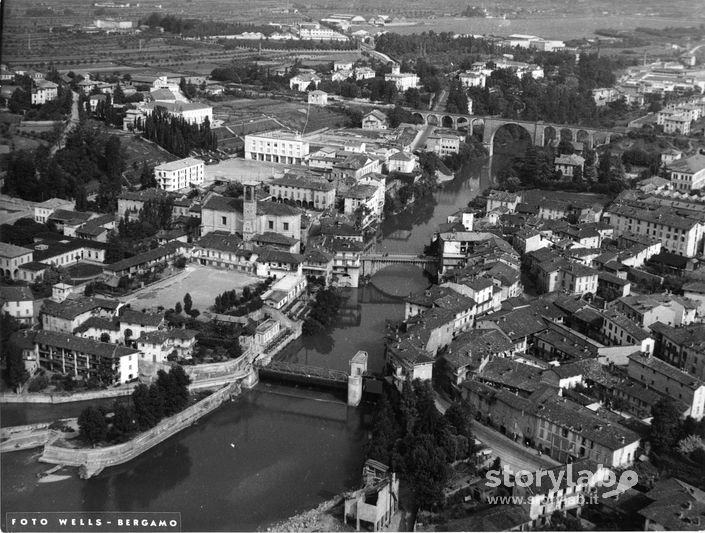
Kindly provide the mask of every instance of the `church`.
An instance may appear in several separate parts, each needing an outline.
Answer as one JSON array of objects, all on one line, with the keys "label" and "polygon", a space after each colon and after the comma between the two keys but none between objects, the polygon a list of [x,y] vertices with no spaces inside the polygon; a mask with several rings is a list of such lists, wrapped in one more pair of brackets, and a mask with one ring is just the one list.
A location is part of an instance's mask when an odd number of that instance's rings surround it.
[{"label": "church", "polygon": [[233,198],[214,194],[207,199],[202,208],[201,219],[201,236],[217,231],[241,235],[245,242],[251,241],[255,236],[267,233],[274,233],[288,237],[297,241],[294,252],[298,252],[301,240],[301,211],[297,208],[287,204],[257,199],[257,184],[244,184],[244,193],[242,198]]}]

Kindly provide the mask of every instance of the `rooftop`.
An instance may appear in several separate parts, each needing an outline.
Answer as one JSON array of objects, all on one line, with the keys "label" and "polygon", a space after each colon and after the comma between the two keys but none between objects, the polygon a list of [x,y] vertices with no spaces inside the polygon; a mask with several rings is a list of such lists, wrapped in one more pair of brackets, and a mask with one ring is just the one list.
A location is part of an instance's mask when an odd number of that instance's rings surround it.
[{"label": "rooftop", "polygon": [[119,345],[99,342],[94,340],[78,337],[64,333],[44,330],[38,330],[36,334],[34,341],[37,344],[61,348],[109,359],[116,359],[138,353],[138,350]]},{"label": "rooftop", "polygon": [[0,257],[9,258],[13,258],[28,254],[32,254],[34,252],[30,249],[26,248],[3,242],[0,242]]},{"label": "rooftop", "polygon": [[628,356],[630,367],[633,362],[638,365],[643,366],[652,370],[656,373],[663,375],[685,387],[695,390],[705,386],[705,382],[655,357],[641,354],[642,353],[636,353]]},{"label": "rooftop", "polygon": [[204,165],[203,161],[190,157],[186,157],[188,158],[180,159],[175,161],[164,163],[155,167],[154,171],[176,171],[198,165]]}]

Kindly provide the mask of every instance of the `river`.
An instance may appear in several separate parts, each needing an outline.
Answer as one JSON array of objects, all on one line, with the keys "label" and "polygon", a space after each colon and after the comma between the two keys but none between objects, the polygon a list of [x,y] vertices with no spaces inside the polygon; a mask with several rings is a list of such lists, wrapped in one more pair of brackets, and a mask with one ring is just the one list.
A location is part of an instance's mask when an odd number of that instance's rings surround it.
[{"label": "river", "polygon": [[[359,483],[369,420],[369,405],[350,410],[340,395],[261,382],[254,391],[246,391],[239,400],[225,405],[199,422],[129,463],[109,469],[87,482],[74,477],[57,483],[39,484],[36,477],[50,466],[37,463],[38,450],[1,455],[1,501],[3,511],[181,511],[184,531],[230,531],[259,529],[316,505],[328,498]],[[327,334],[301,340],[284,353],[290,360],[347,371],[350,359],[359,349],[369,351],[369,370],[379,372],[383,365],[383,337],[386,321],[403,318],[403,298],[389,296],[423,289],[430,284],[418,268],[388,268],[375,275],[372,284],[345,292],[345,302],[336,327]],[[489,166],[477,163],[463,170],[464,177],[449,183],[432,195],[421,199],[408,211],[384,222],[378,250],[420,253],[439,224],[489,185]],[[3,423],[27,423],[63,416],[77,416],[81,406],[21,406],[4,404],[0,406]]]}]

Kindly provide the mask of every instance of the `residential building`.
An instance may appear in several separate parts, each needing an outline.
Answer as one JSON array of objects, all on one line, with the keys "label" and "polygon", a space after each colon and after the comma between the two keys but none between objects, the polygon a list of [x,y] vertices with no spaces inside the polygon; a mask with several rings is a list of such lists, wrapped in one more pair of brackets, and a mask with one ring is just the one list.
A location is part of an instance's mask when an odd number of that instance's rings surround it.
[{"label": "residential building", "polygon": [[661,322],[657,322],[649,326],[656,341],[655,355],[677,368],[701,380],[705,380],[705,325],[701,324],[676,327],[667,325]]},{"label": "residential building", "polygon": [[573,154],[566,155],[562,154],[554,159],[554,170],[561,173],[563,177],[568,177],[572,178],[577,175],[582,176],[584,168],[585,159],[579,155]]},{"label": "residential building", "polygon": [[34,297],[30,289],[25,286],[2,286],[0,289],[0,313],[7,314],[15,319],[21,326],[32,326],[34,319]]},{"label": "residential building", "polygon": [[463,86],[467,88],[473,87],[477,87],[484,88],[486,83],[487,76],[483,72],[467,71],[459,74],[459,79]]},{"label": "residential building", "polygon": [[42,105],[47,102],[55,100],[58,96],[58,86],[56,83],[46,80],[39,80],[34,82],[34,86],[31,92],[31,105]]},{"label": "residential building", "polygon": [[631,295],[620,298],[611,303],[610,306],[628,317],[642,327],[647,328],[658,321],[671,326],[685,326],[694,322],[696,314],[697,303],[676,295],[655,294]]},{"label": "residential building", "polygon": [[697,314],[702,317],[705,317],[705,281],[694,281],[685,283],[682,287],[684,297],[697,303],[698,307],[697,310]]},{"label": "residential building", "polygon": [[608,467],[628,467],[634,462],[640,441],[638,434],[622,425],[604,411],[597,413],[556,393],[555,389],[547,387],[539,389],[527,398],[503,389],[497,389],[472,378],[463,383],[463,395],[470,403],[479,418],[519,442],[529,442],[544,453],[561,462],[572,462],[582,459],[588,459]]},{"label": "residential building", "polygon": [[244,263],[241,256],[237,253],[240,249],[243,240],[237,234],[221,231],[213,231],[202,236],[195,244],[191,256],[193,261],[205,266],[209,266],[249,271],[250,263]]},{"label": "residential building", "polygon": [[200,186],[204,184],[205,170],[204,161],[189,157],[175,161],[159,165],[154,168],[154,174],[159,188],[170,192],[176,191],[194,186]]},{"label": "residential building", "polygon": [[74,201],[55,198],[50,199],[34,205],[34,221],[40,223],[46,223],[51,215],[58,209],[73,210],[75,203]]},{"label": "residential building", "polygon": [[307,281],[302,269],[301,274],[289,274],[277,279],[273,285],[261,297],[263,302],[274,309],[281,310],[293,303],[306,289],[307,285]]},{"label": "residential building", "polygon": [[655,482],[652,489],[644,495],[650,503],[644,507],[640,508],[637,513],[644,518],[644,531],[702,531],[705,520],[705,491],[689,484],[675,477],[669,477]]},{"label": "residential building", "polygon": [[691,120],[685,113],[675,113],[665,118],[663,124],[664,133],[671,134],[689,135],[691,127]]},{"label": "residential building", "polygon": [[609,345],[632,346],[639,346],[640,351],[643,353],[653,354],[655,342],[648,332],[624,315],[614,310],[608,309],[601,313],[603,320],[601,332],[602,335]]},{"label": "residential building", "polygon": [[320,210],[325,210],[335,206],[335,185],[319,175],[289,172],[282,177],[272,180],[269,184],[271,197],[279,202],[286,201],[298,206]]},{"label": "residential building", "polygon": [[400,69],[400,65],[396,63],[392,65],[392,72],[385,74],[385,81],[394,83],[396,85],[398,92],[404,92],[409,89],[417,87],[419,83],[419,78],[416,74],[410,73],[401,73]]},{"label": "residential building", "polygon": [[127,276],[131,278],[154,270],[154,269],[163,265],[167,266],[172,265],[176,259],[182,257],[188,260],[190,256],[192,245],[178,241],[171,241],[164,246],[141,253],[134,256],[111,264],[104,267],[104,272],[111,277],[118,279],[122,277]]},{"label": "residential building", "polygon": [[7,279],[16,280],[20,278],[20,267],[33,261],[33,250],[3,242],[0,242],[0,274]]},{"label": "residential building", "polygon": [[43,330],[61,332],[71,334],[88,319],[93,316],[108,318],[114,317],[122,304],[118,301],[101,298],[78,298],[59,302],[48,300],[44,300],[40,316]]},{"label": "residential building", "polygon": [[513,353],[514,345],[507,335],[495,328],[489,329],[473,329],[462,333],[455,337],[446,351],[440,357],[444,359],[449,373],[450,383],[455,387],[460,386],[470,374],[485,369],[494,359],[508,357]]},{"label": "residential building", "polygon": [[328,93],[320,90],[315,90],[308,93],[308,102],[310,105],[314,105],[323,107],[327,106],[328,102]]},{"label": "residential building", "polygon": [[629,377],[677,401],[684,402],[688,408],[687,415],[697,420],[701,420],[705,415],[705,381],[679,369],[664,361],[648,354],[635,353],[629,356],[627,369]]},{"label": "residential building", "polygon": [[705,155],[698,154],[690,157],[678,159],[670,163],[666,169],[673,187],[676,191],[692,191],[702,189],[705,185]]},{"label": "residential building", "polygon": [[299,92],[305,92],[309,90],[309,87],[314,86],[314,90],[318,88],[318,86],[322,80],[318,75],[309,73],[303,73],[292,77],[289,81],[290,89],[295,90]]},{"label": "residential building", "polygon": [[387,165],[389,172],[411,173],[415,170],[417,163],[416,159],[413,154],[401,151],[399,151],[390,156],[387,162]]},{"label": "residential building", "polygon": [[363,116],[362,121],[362,130],[373,130],[388,129],[389,126],[387,116],[379,110],[376,109],[369,112]]},{"label": "residential building", "polygon": [[98,377],[105,379],[106,375],[111,374],[110,385],[124,384],[134,380],[138,377],[138,360],[139,350],[128,347],[96,341],[54,331],[38,330],[34,336],[34,351],[40,366],[50,371],[71,375],[75,378],[87,380],[93,377]]},{"label": "residential building", "polygon": [[291,164],[302,164],[305,158],[309,153],[309,144],[301,135],[280,131],[274,131],[262,133],[245,135],[245,159]]},{"label": "residential building", "polygon": [[434,359],[434,355],[416,343],[409,337],[404,337],[392,341],[385,346],[385,360],[387,368],[390,372],[396,386],[401,390],[404,382],[419,379],[423,381],[431,381]]},{"label": "residential building", "polygon": [[176,328],[168,331],[159,330],[143,332],[135,341],[139,350],[139,359],[149,361],[155,363],[165,363],[169,360],[174,359],[191,359],[196,342],[196,331],[186,329]]},{"label": "residential building", "polygon": [[616,202],[605,211],[604,220],[614,228],[616,237],[626,232],[655,237],[661,241],[663,250],[686,257],[694,257],[702,251],[705,224],[692,216],[688,213],[663,206],[632,205],[621,202]]},{"label": "residential building", "polygon": [[427,137],[426,144],[426,150],[435,152],[437,154],[442,157],[459,153],[461,143],[464,142],[464,136],[456,131],[443,128],[435,128],[433,132]]}]

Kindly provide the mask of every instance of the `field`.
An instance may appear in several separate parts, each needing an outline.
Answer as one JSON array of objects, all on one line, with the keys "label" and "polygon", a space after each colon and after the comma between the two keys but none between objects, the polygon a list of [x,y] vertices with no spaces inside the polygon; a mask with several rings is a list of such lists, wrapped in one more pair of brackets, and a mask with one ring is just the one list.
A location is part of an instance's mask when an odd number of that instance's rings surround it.
[{"label": "field", "polygon": [[151,309],[161,306],[165,308],[173,308],[178,301],[183,302],[183,297],[187,292],[191,295],[193,302],[193,308],[203,312],[213,305],[216,296],[227,290],[235,289],[239,291],[246,286],[254,285],[260,280],[251,275],[240,272],[221,270],[193,265],[188,265],[184,271],[171,278],[146,288],[142,289],[131,295],[121,299],[137,310]]},{"label": "field", "polygon": [[301,101],[293,101],[289,102],[271,99],[235,99],[233,100],[221,101],[214,104],[214,117],[224,121],[224,125],[232,126],[234,131],[247,133],[253,131],[262,131],[270,129],[278,123],[299,132],[309,133],[325,127],[337,127],[344,126],[347,121],[347,117],[341,113],[325,108],[310,106]]},{"label": "field", "polygon": [[143,161],[150,166],[154,166],[179,159],[154,143],[145,140],[131,133],[125,132],[110,132],[119,134],[125,157],[126,178],[132,183],[139,178],[142,168]]}]

